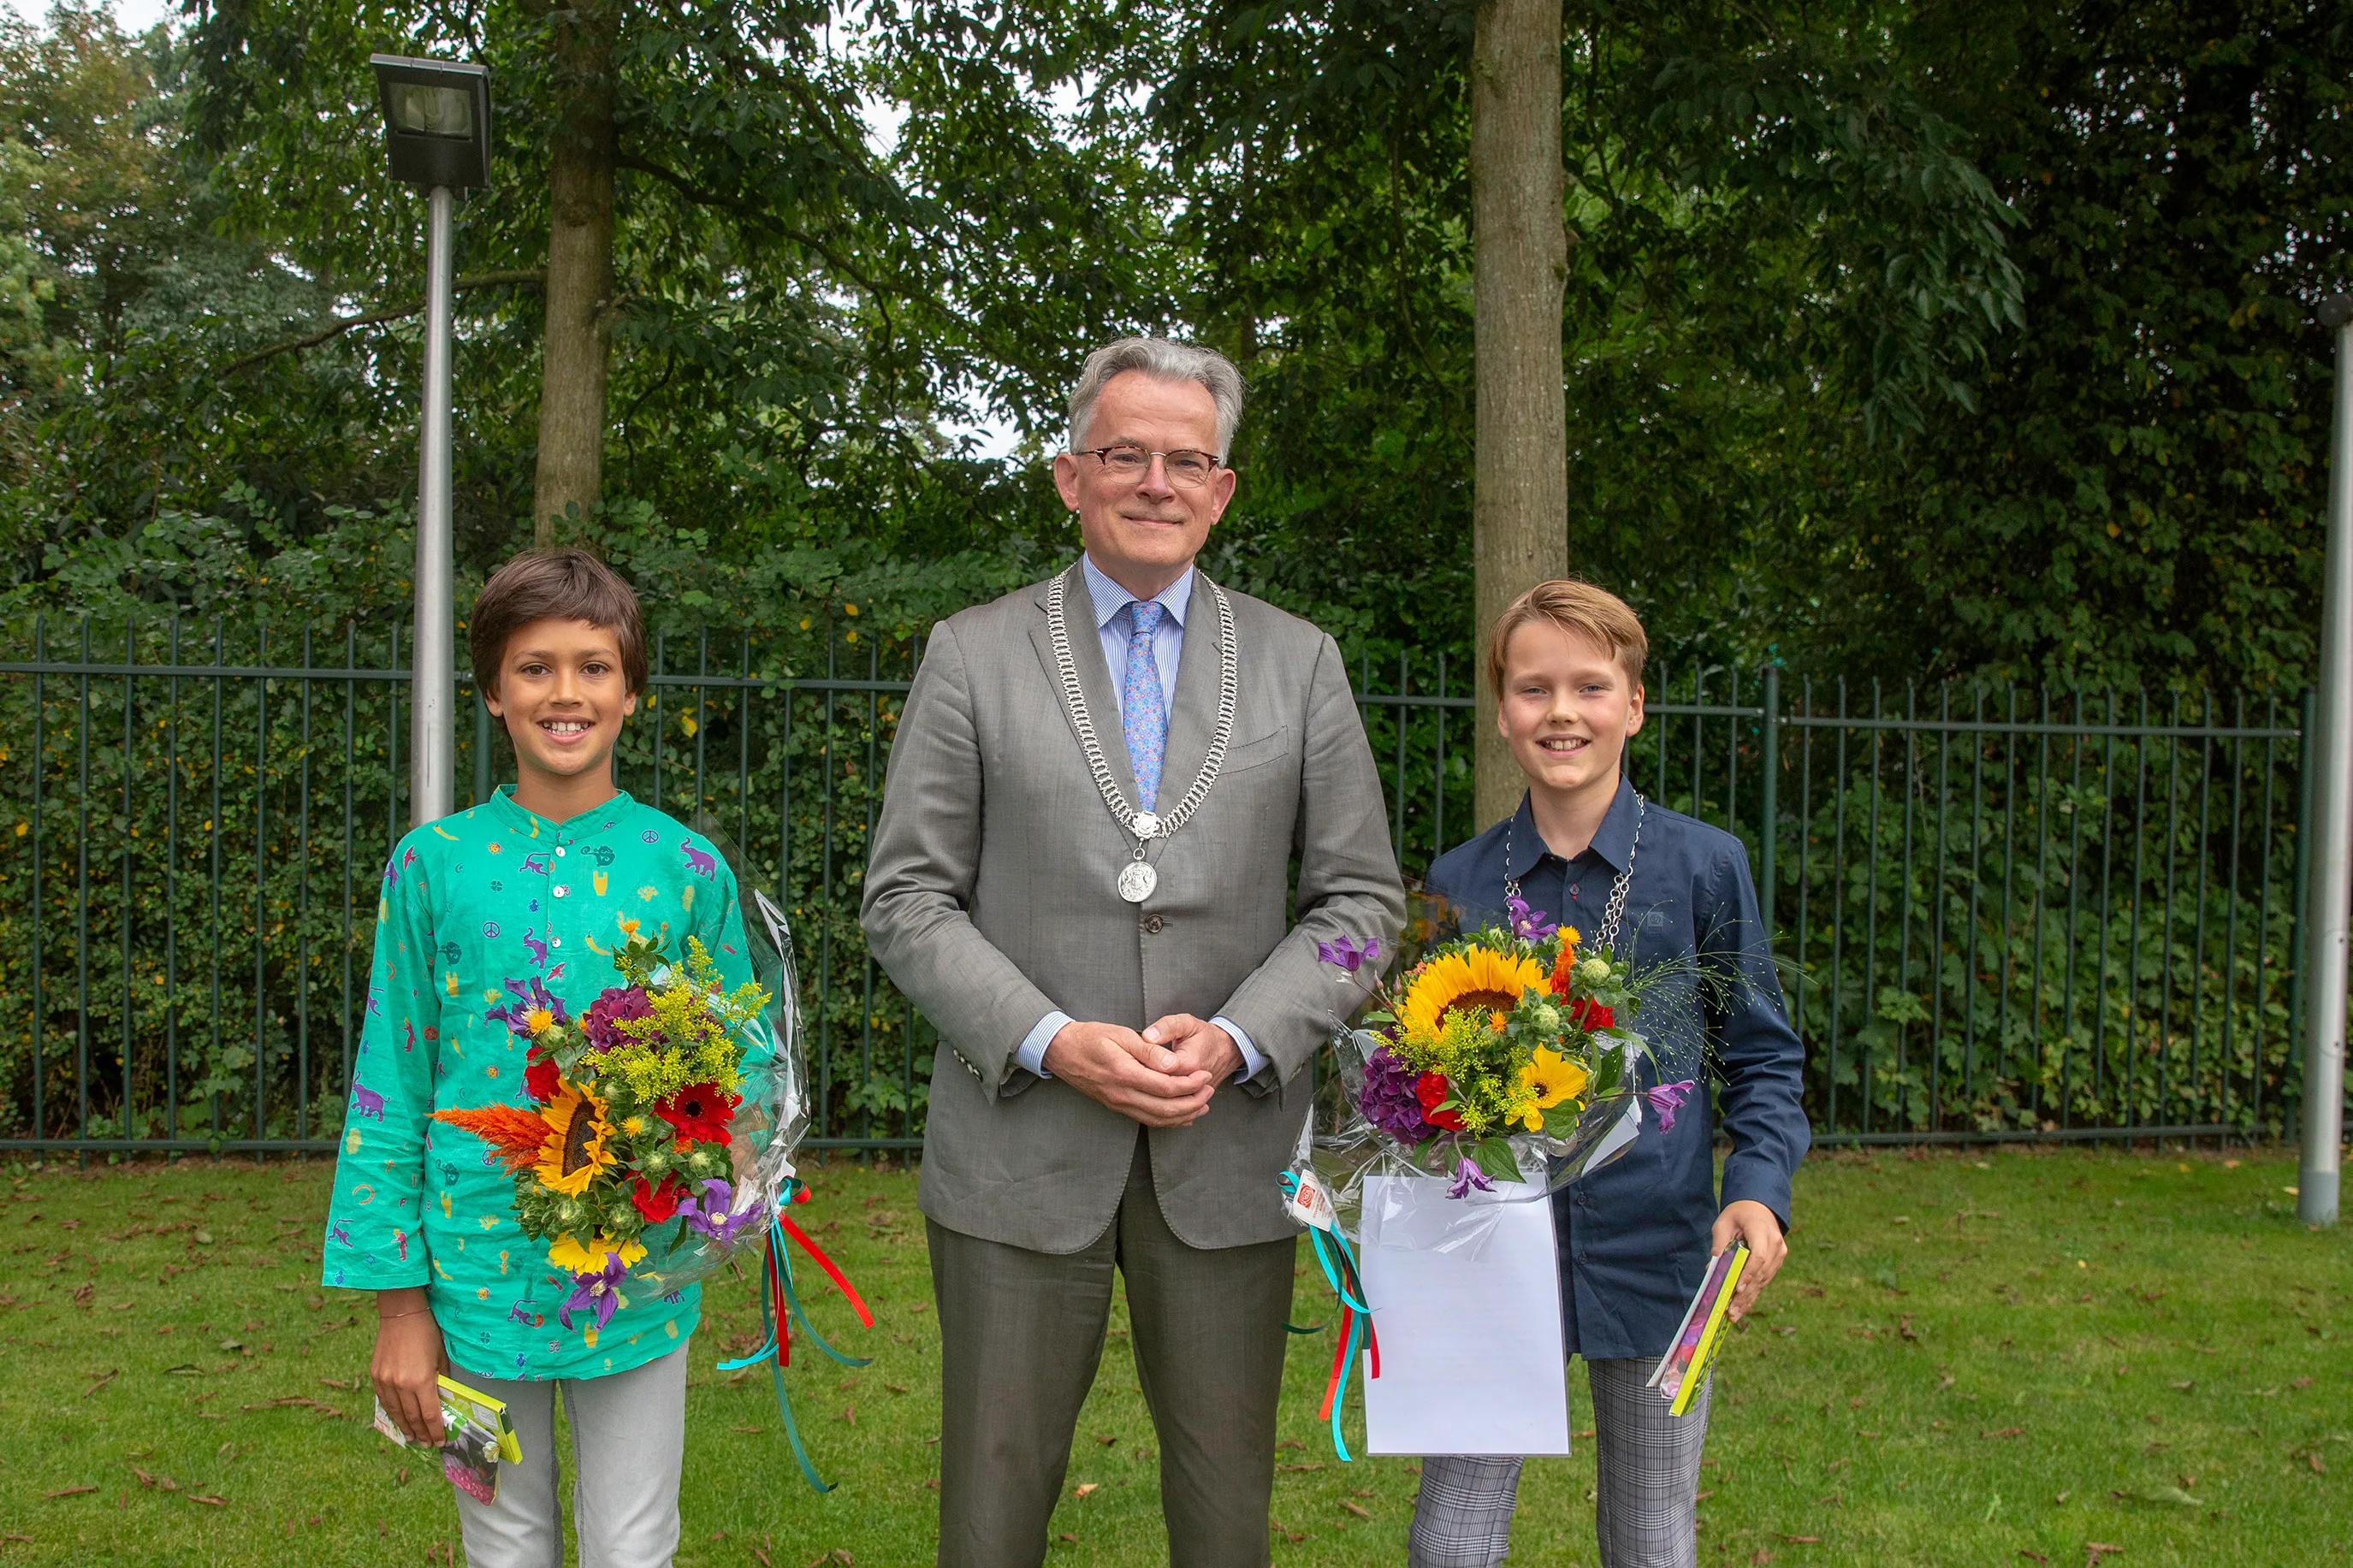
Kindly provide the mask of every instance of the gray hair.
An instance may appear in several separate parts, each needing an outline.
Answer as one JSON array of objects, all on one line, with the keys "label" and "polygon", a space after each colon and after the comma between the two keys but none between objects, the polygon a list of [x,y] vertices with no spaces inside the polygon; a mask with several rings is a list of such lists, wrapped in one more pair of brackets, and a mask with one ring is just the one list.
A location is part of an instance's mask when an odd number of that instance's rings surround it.
[{"label": "gray hair", "polygon": [[1214,350],[1187,342],[1145,337],[1125,337],[1104,345],[1090,354],[1070,397],[1069,450],[1080,451],[1100,395],[1112,379],[1124,372],[1138,371],[1161,381],[1197,381],[1211,393],[1216,407],[1218,458],[1227,458],[1242,410],[1244,389],[1241,374],[1230,361]]}]

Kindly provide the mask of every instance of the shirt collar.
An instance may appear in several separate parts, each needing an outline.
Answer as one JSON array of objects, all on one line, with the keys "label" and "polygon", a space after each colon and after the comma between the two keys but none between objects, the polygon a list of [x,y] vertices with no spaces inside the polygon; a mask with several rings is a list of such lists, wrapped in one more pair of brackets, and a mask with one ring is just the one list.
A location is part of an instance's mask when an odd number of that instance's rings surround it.
[{"label": "shirt collar", "polygon": [[623,814],[633,808],[634,801],[626,792],[618,792],[603,803],[559,824],[519,805],[514,799],[512,784],[501,784],[495,791],[489,805],[493,814],[513,832],[527,838],[544,838],[568,844],[594,837],[617,825]]},{"label": "shirt collar", "polygon": [[[1102,571],[1088,555],[1082,554],[1082,571],[1094,607],[1095,624],[1100,631],[1135,597]],[[1154,598],[1180,628],[1184,626],[1195,574],[1190,568]]]},{"label": "shirt collar", "polygon": [[[1600,826],[1597,830],[1588,848],[1615,870],[1624,870],[1632,854],[1637,824],[1636,793],[1621,769],[1620,786]],[[1532,795],[1525,792],[1514,817],[1509,839],[1510,852],[1504,868],[1506,879],[1516,880],[1525,878],[1549,851],[1533,820]]]}]

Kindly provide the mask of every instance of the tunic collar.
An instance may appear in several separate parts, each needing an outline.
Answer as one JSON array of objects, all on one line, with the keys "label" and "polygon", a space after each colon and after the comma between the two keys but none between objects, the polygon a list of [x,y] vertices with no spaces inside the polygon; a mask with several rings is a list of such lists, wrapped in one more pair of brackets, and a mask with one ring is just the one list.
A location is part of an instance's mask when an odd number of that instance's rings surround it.
[{"label": "tunic collar", "polygon": [[543,838],[567,845],[591,839],[616,826],[626,814],[635,808],[633,799],[625,792],[618,792],[603,803],[559,824],[517,804],[513,797],[513,785],[501,784],[489,801],[489,809],[512,832],[527,838]]},{"label": "tunic collar", "polygon": [[[1636,827],[1636,794],[1621,767],[1620,785],[1609,807],[1588,848],[1614,870],[1623,871],[1631,855]],[[1525,792],[1514,817],[1510,837],[1510,855],[1504,868],[1505,878],[1515,881],[1525,878],[1549,852],[1533,820],[1532,795]]]}]

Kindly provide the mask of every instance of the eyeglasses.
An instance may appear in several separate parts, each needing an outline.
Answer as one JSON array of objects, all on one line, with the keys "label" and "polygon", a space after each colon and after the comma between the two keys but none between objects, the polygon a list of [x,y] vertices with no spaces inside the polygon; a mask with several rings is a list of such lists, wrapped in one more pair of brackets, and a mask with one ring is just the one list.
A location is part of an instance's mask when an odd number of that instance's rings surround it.
[{"label": "eyeglasses", "polygon": [[1074,456],[1095,456],[1113,477],[1127,481],[1140,480],[1148,470],[1154,457],[1163,459],[1166,475],[1172,483],[1187,488],[1203,487],[1221,464],[1219,459],[1209,453],[1191,448],[1160,453],[1135,445],[1120,444],[1078,452]]}]

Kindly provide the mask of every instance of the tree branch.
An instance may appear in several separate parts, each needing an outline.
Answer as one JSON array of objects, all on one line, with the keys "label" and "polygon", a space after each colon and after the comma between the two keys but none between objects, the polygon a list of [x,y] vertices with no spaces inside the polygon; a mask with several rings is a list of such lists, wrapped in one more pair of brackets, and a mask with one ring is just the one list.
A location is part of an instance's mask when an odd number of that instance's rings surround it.
[{"label": "tree branch", "polygon": [[651,160],[623,151],[616,158],[617,166],[653,176],[695,205],[728,211],[753,226],[810,250],[863,289],[883,319],[886,331],[895,333],[895,325],[885,300],[885,291],[833,248],[809,234],[778,222],[769,211],[753,203],[696,185],[684,176]]},{"label": "tree branch", "polygon": [[[425,302],[418,300],[402,306],[391,307],[335,320],[311,332],[266,347],[232,362],[221,371],[223,375],[232,375],[275,356],[316,346],[356,328],[404,319],[424,310]],[[452,293],[507,285],[543,285],[545,279],[544,269],[510,269],[459,277],[452,281]]]}]

